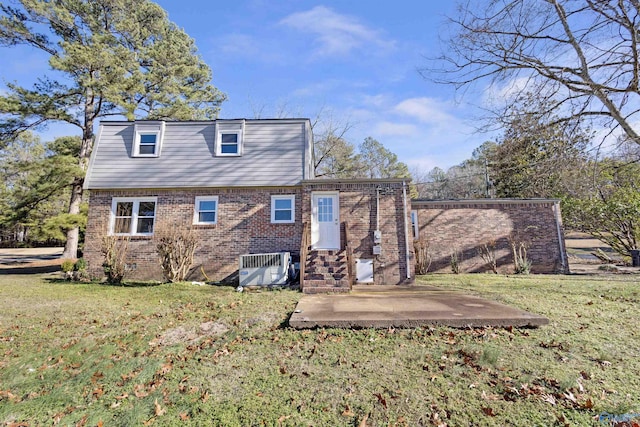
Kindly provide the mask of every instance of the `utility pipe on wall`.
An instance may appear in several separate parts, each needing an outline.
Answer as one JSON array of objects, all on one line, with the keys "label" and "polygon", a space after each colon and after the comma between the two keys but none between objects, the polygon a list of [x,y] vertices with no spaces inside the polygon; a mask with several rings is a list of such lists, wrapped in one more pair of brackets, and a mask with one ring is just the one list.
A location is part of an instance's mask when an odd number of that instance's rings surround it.
[{"label": "utility pipe on wall", "polygon": [[410,260],[409,243],[408,239],[409,239],[407,219],[407,200],[406,183],[403,179],[403,209],[404,221],[405,243],[405,251],[406,273],[406,278],[409,279],[411,278],[410,269]]}]

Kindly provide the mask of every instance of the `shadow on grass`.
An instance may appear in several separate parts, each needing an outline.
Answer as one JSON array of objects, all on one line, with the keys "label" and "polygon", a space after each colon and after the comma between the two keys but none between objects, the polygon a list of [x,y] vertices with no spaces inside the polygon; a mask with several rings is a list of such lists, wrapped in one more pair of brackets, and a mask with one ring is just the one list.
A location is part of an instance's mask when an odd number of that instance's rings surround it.
[{"label": "shadow on grass", "polygon": [[145,281],[128,281],[123,283],[117,284],[112,284],[105,281],[72,281],[62,278],[44,278],[44,280],[50,283],[55,284],[67,284],[71,285],[80,284],[92,284],[100,286],[133,288],[131,287],[153,287],[158,286],[164,284],[159,282]]},{"label": "shadow on grass", "polygon": [[50,273],[62,271],[61,270],[59,265],[46,265],[44,266],[32,266],[18,267],[4,268],[0,269],[0,275],[30,275]]}]

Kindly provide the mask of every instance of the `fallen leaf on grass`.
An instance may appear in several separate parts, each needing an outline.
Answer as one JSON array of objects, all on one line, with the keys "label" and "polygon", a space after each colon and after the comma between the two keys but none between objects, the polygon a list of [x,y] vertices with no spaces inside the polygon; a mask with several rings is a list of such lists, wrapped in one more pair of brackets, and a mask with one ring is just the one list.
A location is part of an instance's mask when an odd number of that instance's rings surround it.
[{"label": "fallen leaf on grass", "polygon": [[91,378],[91,382],[94,384],[97,383],[98,380],[104,377],[104,375],[102,372],[98,371],[94,372],[94,373]]},{"label": "fallen leaf on grass", "polygon": [[8,427],[29,427],[29,424],[25,422],[11,422],[5,425]]},{"label": "fallen leaf on grass", "polygon": [[385,398],[379,393],[375,393],[374,396],[377,397],[379,403],[386,409],[387,409],[387,403]]},{"label": "fallen leaf on grass", "polygon": [[554,396],[550,394],[544,394],[541,396],[543,401],[549,403],[554,406],[556,405],[556,400]]},{"label": "fallen leaf on grass", "polygon": [[591,398],[587,398],[587,399],[581,406],[585,409],[592,409],[594,405],[593,400],[592,402]]},{"label": "fallen leaf on grass", "polygon": [[190,417],[187,413],[183,412],[179,414],[180,419],[183,421],[185,421],[189,419]]},{"label": "fallen leaf on grass", "polygon": [[291,417],[291,415],[287,415],[289,416],[283,416],[279,417],[278,422],[278,426],[282,426],[282,423]]},{"label": "fallen leaf on grass", "polygon": [[84,415],[76,424],[76,427],[84,427],[86,424],[88,417],[88,415]]},{"label": "fallen leaf on grass", "polygon": [[342,412],[342,416],[348,417],[352,417],[356,415],[355,414],[351,409],[349,405],[346,405],[345,410]]},{"label": "fallen leaf on grass", "polygon": [[134,395],[138,398],[140,398],[148,396],[148,392],[145,391],[145,386],[142,384],[136,384],[134,387]]},{"label": "fallen leaf on grass", "polygon": [[368,414],[366,414],[362,419],[360,423],[359,422],[359,427],[367,427]]},{"label": "fallen leaf on grass", "polygon": [[491,407],[485,407],[483,408],[482,409],[483,413],[488,416],[490,416],[492,417],[497,415]]},{"label": "fallen leaf on grass", "polygon": [[94,398],[98,399],[104,394],[104,390],[102,387],[98,387],[93,390],[92,394]]},{"label": "fallen leaf on grass", "polygon": [[166,409],[161,407],[160,403],[159,405],[157,398],[154,403],[154,412],[156,416],[161,416],[165,414],[166,413]]}]

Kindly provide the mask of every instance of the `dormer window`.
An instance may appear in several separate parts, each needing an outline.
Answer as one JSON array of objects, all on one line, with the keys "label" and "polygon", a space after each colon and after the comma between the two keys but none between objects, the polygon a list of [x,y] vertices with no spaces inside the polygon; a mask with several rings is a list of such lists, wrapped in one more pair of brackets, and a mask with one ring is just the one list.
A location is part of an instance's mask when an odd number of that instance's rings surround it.
[{"label": "dormer window", "polygon": [[156,155],[157,141],[157,136],[159,135],[155,134],[140,134],[139,137],[140,138],[139,143],[139,155]]},{"label": "dormer window", "polygon": [[225,156],[242,156],[243,152],[244,120],[218,120],[216,123],[216,156],[224,157]]},{"label": "dormer window", "polygon": [[220,155],[239,155],[239,133],[221,133],[220,148]]},{"label": "dormer window", "polygon": [[142,123],[136,123],[135,128],[133,154],[134,157],[158,157],[160,154],[161,145],[164,131],[164,122],[146,122]]}]

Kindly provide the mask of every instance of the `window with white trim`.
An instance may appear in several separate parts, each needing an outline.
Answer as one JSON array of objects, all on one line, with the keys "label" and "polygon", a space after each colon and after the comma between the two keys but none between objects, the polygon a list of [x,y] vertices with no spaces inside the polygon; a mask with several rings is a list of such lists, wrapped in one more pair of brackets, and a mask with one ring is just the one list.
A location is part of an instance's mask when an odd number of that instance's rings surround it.
[{"label": "window with white trim", "polygon": [[112,199],[112,207],[110,229],[110,234],[119,235],[152,235],[154,230],[155,218],[157,201],[157,197],[141,198],[122,197]]},{"label": "window with white trim", "polygon": [[193,224],[204,225],[217,224],[218,216],[218,196],[199,196],[195,198],[195,203]]},{"label": "window with white trim", "polygon": [[271,223],[295,223],[295,195],[271,195]]},{"label": "window with white trim", "polygon": [[243,131],[244,127],[242,123],[222,123],[217,125],[216,134],[216,156],[241,156],[243,149]]},{"label": "window with white trim", "polygon": [[133,151],[133,157],[159,157],[164,130],[164,122],[142,122],[135,124]]},{"label": "window with white trim", "polygon": [[412,210],[411,213],[411,222],[413,231],[413,235],[414,239],[418,239],[419,237],[418,213],[417,210]]}]

